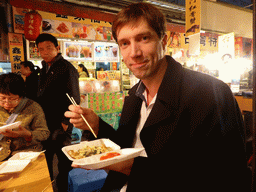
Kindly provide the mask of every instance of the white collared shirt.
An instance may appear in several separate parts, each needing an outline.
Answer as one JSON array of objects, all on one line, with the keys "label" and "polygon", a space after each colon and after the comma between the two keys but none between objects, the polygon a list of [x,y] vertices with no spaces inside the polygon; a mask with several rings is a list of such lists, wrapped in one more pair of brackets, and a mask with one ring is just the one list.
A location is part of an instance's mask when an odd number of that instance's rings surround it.
[{"label": "white collared shirt", "polygon": [[[157,95],[157,93],[154,97],[150,103],[148,107],[147,104],[147,94],[146,89],[143,94],[146,100],[142,102],[142,105],[140,113],[140,118],[138,122],[135,136],[134,141],[133,147],[136,148],[143,148],[143,146],[140,139],[140,133],[154,105]],[[145,157],[147,157],[146,151],[144,149],[141,154],[140,156]]]},{"label": "white collared shirt", "polygon": [[[143,100],[141,109],[140,113],[140,117],[138,122],[135,136],[133,146],[133,148],[144,148],[142,143],[140,139],[140,135],[141,131],[142,130],[149,115],[154,105],[156,100],[157,94],[154,97],[150,103],[148,107],[147,104],[147,94],[146,89],[143,93],[143,95],[145,98],[145,100]],[[122,188],[120,191],[121,192],[126,192],[127,186],[127,182]],[[140,156],[145,157],[147,157],[146,151],[144,149],[140,155]]]}]

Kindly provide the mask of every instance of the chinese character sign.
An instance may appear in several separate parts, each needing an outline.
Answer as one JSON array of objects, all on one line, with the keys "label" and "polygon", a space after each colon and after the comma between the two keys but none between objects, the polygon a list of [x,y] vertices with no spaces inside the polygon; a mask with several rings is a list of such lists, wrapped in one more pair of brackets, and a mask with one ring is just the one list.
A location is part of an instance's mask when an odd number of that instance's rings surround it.
[{"label": "chinese character sign", "polygon": [[192,35],[198,33],[200,33],[201,23],[200,25],[201,19],[201,0],[186,0],[186,36]]},{"label": "chinese character sign", "polygon": [[232,33],[227,34],[219,36],[218,38],[219,44],[217,45],[219,45],[218,49],[220,54],[224,56],[225,55],[230,55],[228,56],[232,59],[234,58],[235,50],[235,39],[233,31]]},{"label": "chinese character sign", "polygon": [[8,36],[9,40],[10,54],[10,59],[12,68],[12,72],[17,73],[21,72],[20,71],[20,62],[23,61],[24,61],[24,56],[23,41],[22,34],[9,33]]}]

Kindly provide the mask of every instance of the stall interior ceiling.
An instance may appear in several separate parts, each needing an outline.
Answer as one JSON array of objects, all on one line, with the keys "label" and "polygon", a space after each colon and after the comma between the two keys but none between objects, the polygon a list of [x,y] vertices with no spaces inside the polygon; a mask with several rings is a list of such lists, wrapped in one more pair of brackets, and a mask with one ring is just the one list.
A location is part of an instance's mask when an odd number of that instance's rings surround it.
[{"label": "stall interior ceiling", "polygon": [[219,0],[216,2],[222,2],[234,5],[248,9],[254,10],[253,9],[253,0]]},{"label": "stall interior ceiling", "polygon": [[184,1],[185,3],[185,0],[175,0],[173,1],[177,1],[173,3],[164,1],[150,0],[99,0],[43,0],[46,1],[64,4],[71,6],[80,6],[85,8],[92,9],[109,13],[113,13],[115,14],[119,12],[123,7],[125,7],[130,4],[136,2],[146,2],[151,3],[155,5],[160,8],[165,15],[167,19],[168,22],[173,23],[181,24],[185,24],[185,8],[183,4],[181,5],[177,4],[178,1]]},{"label": "stall interior ceiling", "polygon": [[[169,23],[183,24],[184,26],[185,22],[185,1],[187,0],[42,0],[52,2],[63,4],[63,3],[69,6],[80,6],[86,8],[93,9],[105,12],[117,14],[123,7],[125,7],[130,4],[136,2],[146,2],[151,3],[155,5],[160,8],[165,15]],[[252,9],[252,0],[210,0],[213,1],[233,5],[248,9]]]}]

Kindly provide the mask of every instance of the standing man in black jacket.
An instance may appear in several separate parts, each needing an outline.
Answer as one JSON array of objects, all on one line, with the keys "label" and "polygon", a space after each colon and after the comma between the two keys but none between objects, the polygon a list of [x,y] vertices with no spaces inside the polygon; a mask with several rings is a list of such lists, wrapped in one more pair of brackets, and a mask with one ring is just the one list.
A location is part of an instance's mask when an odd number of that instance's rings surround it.
[{"label": "standing man in black jacket", "polygon": [[68,183],[68,174],[71,169],[71,163],[61,150],[62,147],[71,143],[71,137],[73,126],[69,121],[69,119],[64,116],[64,112],[68,109],[70,102],[66,94],[67,93],[76,100],[77,103],[80,103],[79,83],[78,80],[79,76],[77,71],[73,65],[62,57],[61,53],[59,53],[59,46],[56,38],[49,34],[40,34],[36,40],[36,44],[43,60],[42,63],[43,67],[41,71],[39,79],[38,102],[42,107],[45,114],[48,127],[51,133],[50,137],[44,144],[46,151],[46,157],[51,177],[53,180],[53,172],[52,163],[54,154],[56,154],[58,158],[58,167],[59,173],[56,182],[59,191],[63,192],[67,191]]},{"label": "standing man in black jacket", "polygon": [[70,118],[75,127],[88,130],[87,126],[79,114],[83,114],[99,138],[109,138],[123,148],[142,148],[146,149],[138,157],[112,165],[104,168],[111,170],[101,191],[107,192],[121,189],[121,192],[163,191],[180,192],[226,192],[230,191],[249,192],[250,182],[246,176],[247,172],[245,153],[243,122],[238,105],[228,85],[211,76],[184,68],[170,56],[165,55],[167,42],[165,18],[163,14],[151,4],[143,3],[135,3],[122,10],[114,21],[112,28],[113,36],[119,45],[125,64],[141,81],[132,88],[125,100],[120,121],[119,127],[116,131],[96,115],[92,110],[71,105],[65,115]]}]

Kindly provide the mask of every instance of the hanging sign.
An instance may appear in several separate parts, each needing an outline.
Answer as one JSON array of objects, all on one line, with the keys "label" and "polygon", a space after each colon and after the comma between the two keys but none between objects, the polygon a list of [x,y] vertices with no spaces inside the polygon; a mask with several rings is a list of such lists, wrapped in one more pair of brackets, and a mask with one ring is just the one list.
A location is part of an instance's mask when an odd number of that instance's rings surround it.
[{"label": "hanging sign", "polygon": [[198,33],[200,33],[201,26],[200,21],[201,23],[201,0],[186,0],[186,27],[185,32],[187,37],[188,36]]},{"label": "hanging sign", "polygon": [[231,33],[219,36],[218,39],[218,48],[220,55],[221,53],[222,59],[223,60],[225,60],[225,58],[234,59],[235,51],[235,39],[234,32]]},{"label": "hanging sign", "polygon": [[192,55],[199,55],[200,53],[200,33],[195,33],[197,34],[190,35],[189,38],[189,54]]},{"label": "hanging sign", "polygon": [[10,54],[10,58],[12,70],[12,72],[16,73],[20,73],[20,62],[23,61],[24,61],[24,56],[23,41],[22,34],[9,33],[8,35],[9,41]]}]

